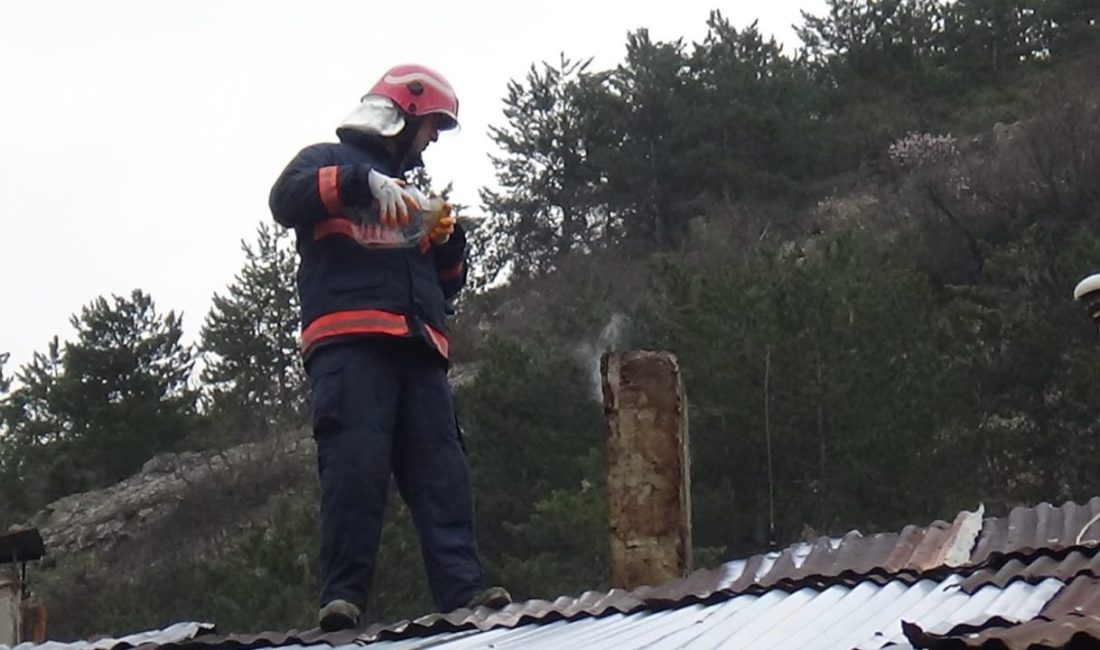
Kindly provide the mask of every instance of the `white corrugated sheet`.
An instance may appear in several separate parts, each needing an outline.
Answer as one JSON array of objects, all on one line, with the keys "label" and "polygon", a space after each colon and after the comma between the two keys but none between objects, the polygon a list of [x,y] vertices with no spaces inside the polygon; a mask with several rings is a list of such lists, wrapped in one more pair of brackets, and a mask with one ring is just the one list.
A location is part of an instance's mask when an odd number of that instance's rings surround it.
[{"label": "white corrugated sheet", "polygon": [[178,642],[193,638],[201,633],[206,633],[212,630],[214,626],[208,623],[185,622],[176,624],[161,630],[139,633],[117,638],[106,638],[91,642],[81,641],[68,643],[56,642],[47,642],[42,644],[22,643],[11,648],[0,643],[0,650],[75,650],[107,650],[118,646],[133,647],[148,643],[160,645]]}]

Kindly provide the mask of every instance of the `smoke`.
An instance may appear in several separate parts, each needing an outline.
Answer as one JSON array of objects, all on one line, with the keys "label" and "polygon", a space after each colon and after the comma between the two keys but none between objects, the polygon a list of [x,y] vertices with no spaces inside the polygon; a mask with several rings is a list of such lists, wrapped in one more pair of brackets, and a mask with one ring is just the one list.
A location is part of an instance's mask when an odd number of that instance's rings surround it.
[{"label": "smoke", "polygon": [[600,357],[607,352],[616,351],[620,344],[628,322],[626,316],[620,313],[616,313],[611,316],[594,341],[589,340],[579,343],[574,350],[576,357],[586,371],[589,379],[590,395],[595,402],[602,402],[602,379],[600,373]]}]

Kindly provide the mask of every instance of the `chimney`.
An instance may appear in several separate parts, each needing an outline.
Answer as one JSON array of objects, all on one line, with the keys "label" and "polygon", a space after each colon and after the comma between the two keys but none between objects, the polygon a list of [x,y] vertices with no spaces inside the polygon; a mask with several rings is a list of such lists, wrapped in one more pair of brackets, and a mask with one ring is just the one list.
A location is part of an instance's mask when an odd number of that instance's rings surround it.
[{"label": "chimney", "polygon": [[679,367],[675,356],[667,352],[632,351],[606,354],[601,357],[602,386],[607,432],[607,487],[609,503],[611,584],[614,588],[631,589],[644,585],[655,585],[687,575],[691,571],[690,474],[688,446],[687,406]]},{"label": "chimney", "polygon": [[37,529],[31,528],[12,531],[0,536],[0,645],[13,646],[25,641],[40,643],[45,640],[45,614],[43,608],[31,606],[27,601],[29,594],[26,576],[26,563],[44,557],[44,543]]},{"label": "chimney", "polygon": [[1100,327],[1100,273],[1088,276],[1079,282],[1074,291],[1074,299],[1084,303],[1088,309],[1089,317]]}]

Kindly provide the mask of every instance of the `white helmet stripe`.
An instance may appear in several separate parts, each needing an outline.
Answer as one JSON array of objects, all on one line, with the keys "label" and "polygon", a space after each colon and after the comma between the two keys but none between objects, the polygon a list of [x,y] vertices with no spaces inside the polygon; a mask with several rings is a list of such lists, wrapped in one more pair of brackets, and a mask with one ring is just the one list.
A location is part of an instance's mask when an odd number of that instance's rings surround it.
[{"label": "white helmet stripe", "polygon": [[416,72],[399,76],[388,74],[384,76],[384,81],[389,84],[398,85],[408,84],[414,81],[418,81],[430,85],[454,100],[455,94],[452,88],[447,84],[430,75]]}]

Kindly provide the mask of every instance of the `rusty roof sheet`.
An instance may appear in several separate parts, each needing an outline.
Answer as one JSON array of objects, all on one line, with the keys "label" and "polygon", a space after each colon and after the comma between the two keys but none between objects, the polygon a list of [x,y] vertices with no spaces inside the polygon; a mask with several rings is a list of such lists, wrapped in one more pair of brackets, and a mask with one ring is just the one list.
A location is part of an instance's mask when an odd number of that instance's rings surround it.
[{"label": "rusty roof sheet", "polygon": [[986,520],[976,546],[971,556],[971,562],[977,564],[985,561],[997,554],[1018,554],[1041,550],[1056,551],[1076,546],[1100,543],[1100,497],[1095,497],[1084,504],[1069,502],[1059,506],[1043,503],[1033,507],[1019,507],[1012,510],[1007,517]]},{"label": "rusty roof sheet", "polygon": [[1100,579],[1093,577],[1077,577],[1056,595],[1039,614],[1051,620],[1071,615],[1084,615],[1100,617]]},{"label": "rusty roof sheet", "polygon": [[[1044,503],[1032,508],[1017,507],[1004,518],[982,518],[983,510],[960,512],[952,522],[936,521],[926,527],[908,526],[899,533],[882,533],[866,536],[854,531],[839,539],[820,538],[811,544],[796,544],[780,551],[758,555],[714,569],[699,571],[687,577],[655,587],[643,587],[634,593],[646,600],[674,601],[688,597],[704,598],[718,591],[739,592],[761,587],[794,587],[819,582],[831,584],[838,579],[913,578],[933,572],[966,567],[987,567],[968,580],[967,589],[973,589],[991,580],[1003,585],[1015,577],[1044,578],[1056,569],[1042,563],[1058,562],[1057,572],[1070,573],[1083,556],[1050,556],[1069,549],[1090,548],[1100,542],[1100,497],[1095,497],[1084,504],[1070,502],[1057,507]],[[1010,562],[994,571],[987,568],[994,559],[999,565],[1005,555]],[[1100,571],[1100,564],[1089,570]]]},{"label": "rusty roof sheet", "polygon": [[685,578],[654,587],[644,587],[633,592],[645,600],[673,602],[689,597],[706,598],[717,592],[739,593],[760,588],[783,587],[793,588],[813,584],[831,584],[839,580],[855,581],[878,577],[880,582],[901,578],[914,579],[931,571],[964,566],[970,563],[970,551],[982,527],[982,508],[974,512],[963,511],[951,522],[937,521],[926,527],[908,526],[899,533],[882,533],[866,536],[854,531],[839,539],[821,538],[810,544],[796,544],[780,551],[752,556],[746,560],[732,562],[715,569],[698,571]]},{"label": "rusty roof sheet", "polygon": [[1000,562],[986,564],[972,573],[962,585],[963,590],[971,592],[982,586],[990,584],[1003,587],[1012,582],[1021,580],[1033,582],[1052,577],[1068,582],[1079,576],[1100,577],[1100,557],[1094,547],[1050,552],[1043,550],[1028,556],[1003,556]]},{"label": "rusty roof sheet", "polygon": [[985,630],[961,634],[937,634],[925,632],[915,625],[905,625],[905,634],[916,648],[935,650],[957,650],[971,648],[1006,650],[1048,650],[1070,648],[1100,648],[1100,619],[1083,616],[1068,616],[1052,621],[1040,618],[1020,623],[1004,622],[1005,627],[995,627]]}]

